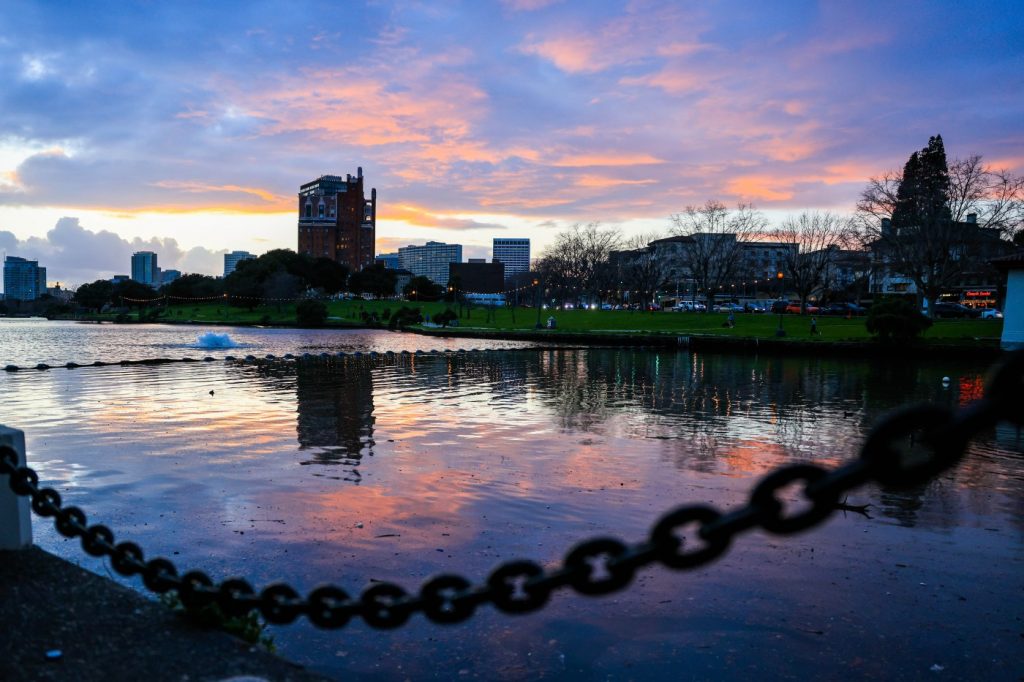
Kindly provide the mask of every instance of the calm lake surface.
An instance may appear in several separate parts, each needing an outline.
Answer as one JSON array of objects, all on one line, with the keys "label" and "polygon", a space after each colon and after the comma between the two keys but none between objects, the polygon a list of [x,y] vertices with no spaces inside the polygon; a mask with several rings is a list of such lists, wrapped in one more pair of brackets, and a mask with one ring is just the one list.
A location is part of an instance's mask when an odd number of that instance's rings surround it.
[{"label": "calm lake surface", "polygon": [[[0,322],[0,364],[30,365],[188,355],[487,347],[505,350],[465,355],[366,357],[305,365],[209,363],[0,372],[0,423],[25,430],[31,464],[65,499],[144,548],[148,557],[168,556],[183,570],[201,569],[217,580],[239,575],[260,586],[283,579],[303,592],[328,581],[356,594],[372,580],[396,581],[412,591],[435,573],[456,572],[480,582],[499,562],[522,557],[555,564],[578,540],[600,534],[640,541],[658,516],[678,503],[705,502],[723,508],[741,505],[760,476],[783,463],[808,461],[832,466],[852,456],[878,415],[911,400],[957,405],[979,396],[986,366],[970,362],[890,363],[603,349],[536,350],[523,343],[463,342],[389,333],[216,328],[244,345],[240,350],[196,350],[200,328]],[[539,613],[513,618],[484,606],[465,624],[441,627],[415,615],[401,630],[378,632],[357,621],[339,631],[318,631],[304,620],[272,630],[280,654],[338,679],[849,679],[1020,679],[1024,669],[1024,437],[1003,425],[976,440],[964,464],[929,484],[907,492],[868,486],[851,493],[849,504],[870,504],[869,517],[839,512],[815,530],[788,538],[749,533],[720,561],[693,573],[649,568],[625,591],[597,599],[561,592]],[[33,529],[38,545],[98,573],[126,582],[37,517]]]}]

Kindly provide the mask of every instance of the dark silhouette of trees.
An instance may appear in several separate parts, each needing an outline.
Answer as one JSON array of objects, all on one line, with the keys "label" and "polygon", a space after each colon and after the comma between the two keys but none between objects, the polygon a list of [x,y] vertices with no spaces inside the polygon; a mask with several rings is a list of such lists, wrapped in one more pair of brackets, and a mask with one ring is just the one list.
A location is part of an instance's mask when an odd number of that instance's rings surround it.
[{"label": "dark silhouette of trees", "polygon": [[369,293],[378,298],[386,298],[396,295],[397,277],[394,271],[388,269],[381,263],[376,263],[350,275],[348,285],[351,292],[358,294]]},{"label": "dark silhouette of trees", "polygon": [[[926,147],[910,156],[902,172],[888,172],[870,179],[857,204],[857,217],[864,240],[880,253],[890,269],[909,278],[915,283],[919,305],[924,297],[935,302],[943,289],[955,283],[965,271],[986,267],[984,260],[992,255],[982,245],[980,228],[1008,240],[1020,232],[1024,219],[1024,179],[1007,171],[986,166],[979,154],[947,163],[942,137],[937,135],[930,138]],[[966,226],[969,216],[974,222]]]},{"label": "dark silhouette of trees", "polygon": [[835,251],[847,247],[853,240],[852,225],[848,220],[829,212],[811,212],[805,211],[784,221],[780,229],[774,231],[777,241],[798,244],[798,249],[789,249],[784,252],[783,263],[788,286],[797,294],[801,305],[801,313],[805,313],[808,298],[815,293],[823,290],[828,284],[835,257]]},{"label": "dark silhouette of trees", "polygon": [[74,301],[84,308],[98,312],[106,305],[112,301],[113,297],[114,286],[111,281],[102,279],[89,283],[80,285],[74,295]]},{"label": "dark silhouette of trees", "polygon": [[706,313],[712,311],[716,292],[736,280],[741,273],[743,258],[743,242],[754,241],[767,230],[767,222],[764,216],[750,205],[740,204],[732,212],[721,202],[711,200],[700,206],[688,206],[683,212],[672,216],[673,235],[689,237],[681,246],[683,257],[682,267],[687,277],[695,281],[697,288],[705,292],[707,297]]},{"label": "dark silhouette of trees", "polygon": [[160,294],[172,297],[193,298],[208,298],[224,294],[224,286],[223,281],[210,276],[199,274],[186,274],[161,287]]},{"label": "dark silhouette of trees", "polygon": [[611,252],[620,248],[621,234],[615,229],[601,229],[596,222],[585,225],[578,224],[556,236],[554,244],[543,253],[536,265],[536,269],[546,288],[552,290],[563,298],[570,298],[577,302],[582,298],[594,301],[600,299],[603,291],[612,288],[616,275],[609,261]]},{"label": "dark silhouette of trees", "polygon": [[409,300],[422,301],[438,301],[442,296],[443,288],[425,276],[415,276],[403,288],[403,293]]}]

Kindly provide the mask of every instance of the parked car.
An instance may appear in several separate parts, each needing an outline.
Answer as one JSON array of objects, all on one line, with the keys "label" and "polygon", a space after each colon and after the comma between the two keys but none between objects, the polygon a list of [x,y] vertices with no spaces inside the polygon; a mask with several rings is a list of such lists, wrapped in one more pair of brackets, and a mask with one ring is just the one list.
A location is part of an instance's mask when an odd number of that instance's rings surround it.
[{"label": "parked car", "polygon": [[867,312],[865,308],[856,304],[845,302],[837,302],[821,308],[820,314],[825,315],[856,316],[863,315]]},{"label": "parked car", "polygon": [[[792,301],[787,304],[785,310],[786,313],[801,314],[801,306],[799,301]],[[819,313],[819,308],[816,306],[808,303],[805,308],[806,314],[815,314]]]},{"label": "parked car", "polygon": [[1001,319],[1004,317],[1003,314],[999,309],[990,308],[982,311],[980,315],[980,319]]},{"label": "parked car", "polygon": [[982,314],[978,310],[956,303],[939,302],[934,304],[934,315],[938,318],[977,318]]},{"label": "parked car", "polygon": [[770,312],[776,314],[780,314],[785,313],[788,306],[790,302],[783,300],[772,301],[770,308]]}]

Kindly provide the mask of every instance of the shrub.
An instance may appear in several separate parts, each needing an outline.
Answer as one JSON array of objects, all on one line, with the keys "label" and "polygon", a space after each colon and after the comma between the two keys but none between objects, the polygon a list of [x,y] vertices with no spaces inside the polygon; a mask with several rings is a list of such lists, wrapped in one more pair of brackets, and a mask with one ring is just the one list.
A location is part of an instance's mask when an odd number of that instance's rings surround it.
[{"label": "shrub", "polygon": [[446,310],[433,316],[433,321],[443,327],[447,327],[450,323],[458,317],[456,313],[448,307]]},{"label": "shrub", "polygon": [[388,325],[389,330],[401,329],[409,325],[422,323],[423,319],[419,309],[403,306],[391,316]]},{"label": "shrub", "polygon": [[932,326],[932,320],[918,311],[914,305],[904,299],[889,299],[877,302],[871,306],[866,319],[866,327],[868,332],[877,336],[879,340],[886,342],[910,341]]},{"label": "shrub", "polygon": [[321,301],[307,299],[299,302],[296,308],[296,320],[298,325],[302,327],[321,327],[325,324],[327,317],[327,306]]}]

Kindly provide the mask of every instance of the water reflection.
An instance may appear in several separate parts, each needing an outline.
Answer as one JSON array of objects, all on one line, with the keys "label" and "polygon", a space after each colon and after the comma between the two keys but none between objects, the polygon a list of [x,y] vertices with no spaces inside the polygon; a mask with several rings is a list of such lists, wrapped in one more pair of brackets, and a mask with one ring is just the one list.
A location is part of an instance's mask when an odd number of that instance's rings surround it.
[{"label": "water reflection", "polygon": [[[831,466],[854,455],[869,425],[885,411],[918,399],[954,406],[976,398],[982,384],[979,372],[961,372],[953,386],[942,386],[943,369],[919,365],[815,359],[741,357],[620,350],[592,350],[348,359],[324,363],[267,365],[249,373],[263,392],[294,394],[297,439],[303,464],[339,467],[340,472],[313,472],[357,484],[364,478],[359,468],[375,453],[375,389],[389,406],[386,430],[429,445],[437,435],[471,437],[525,409],[550,413],[562,434],[574,434],[565,456],[569,462],[588,446],[605,438],[654,442],[660,457],[680,470],[745,478],[756,476],[787,462],[811,461]],[[907,527],[916,524],[925,489],[882,493],[876,513]],[[972,458],[955,475],[971,487],[1008,488],[1006,467]],[[1018,432],[1001,427],[997,445],[992,433],[976,448],[983,457],[995,448],[1019,448]],[[629,466],[628,455],[622,452],[620,465]]]},{"label": "water reflection", "polygon": [[302,464],[319,464],[340,466],[344,471],[343,480],[358,483],[362,477],[358,468],[364,456],[372,456],[375,443],[373,439],[373,369],[370,363],[352,361],[332,366],[328,372],[316,365],[304,364],[294,366],[297,415],[297,438],[302,450],[312,451],[312,459],[303,461]]},{"label": "water reflection", "polygon": [[[40,372],[1,376],[5,421],[25,429],[45,483],[148,550],[219,577],[243,575],[258,585],[285,579],[303,591],[329,581],[357,591],[370,580],[393,580],[412,588],[431,575],[452,571],[481,579],[500,561],[521,556],[552,564],[580,537],[603,534],[642,539],[656,515],[681,502],[705,502],[724,508],[743,503],[756,477],[785,462],[810,461],[831,465],[854,455],[867,429],[883,411],[916,399],[956,406],[977,393],[981,369],[967,362],[938,365],[594,349],[354,358],[254,366],[221,363]],[[838,515],[814,533],[782,541],[753,534],[709,571],[681,576],[661,569],[645,572],[626,597],[591,601],[565,596],[528,621],[508,619],[486,609],[465,626],[439,630],[415,618],[404,630],[381,634],[355,624],[341,636],[296,624],[275,633],[283,653],[333,674],[428,678],[457,658],[473,675],[486,679],[581,675],[675,679],[697,650],[720,662],[735,648],[758,653],[748,663],[761,666],[763,656],[818,655],[825,620],[833,650],[899,615],[899,632],[934,631],[931,619],[962,622],[958,598],[920,606],[920,583],[932,580],[916,573],[940,559],[944,579],[1008,633],[1017,614],[976,574],[984,568],[1019,564],[1024,528],[1023,446],[1017,429],[1002,426],[978,438],[964,464],[927,485],[900,491],[868,486],[851,494],[850,503],[871,504],[871,518]],[[41,526],[39,544],[77,560],[92,561]],[[946,649],[902,641],[922,661]],[[861,654],[852,646],[828,660],[850,660]],[[972,645],[992,638],[966,633]],[[1019,593],[1019,574],[1006,593]]]}]

